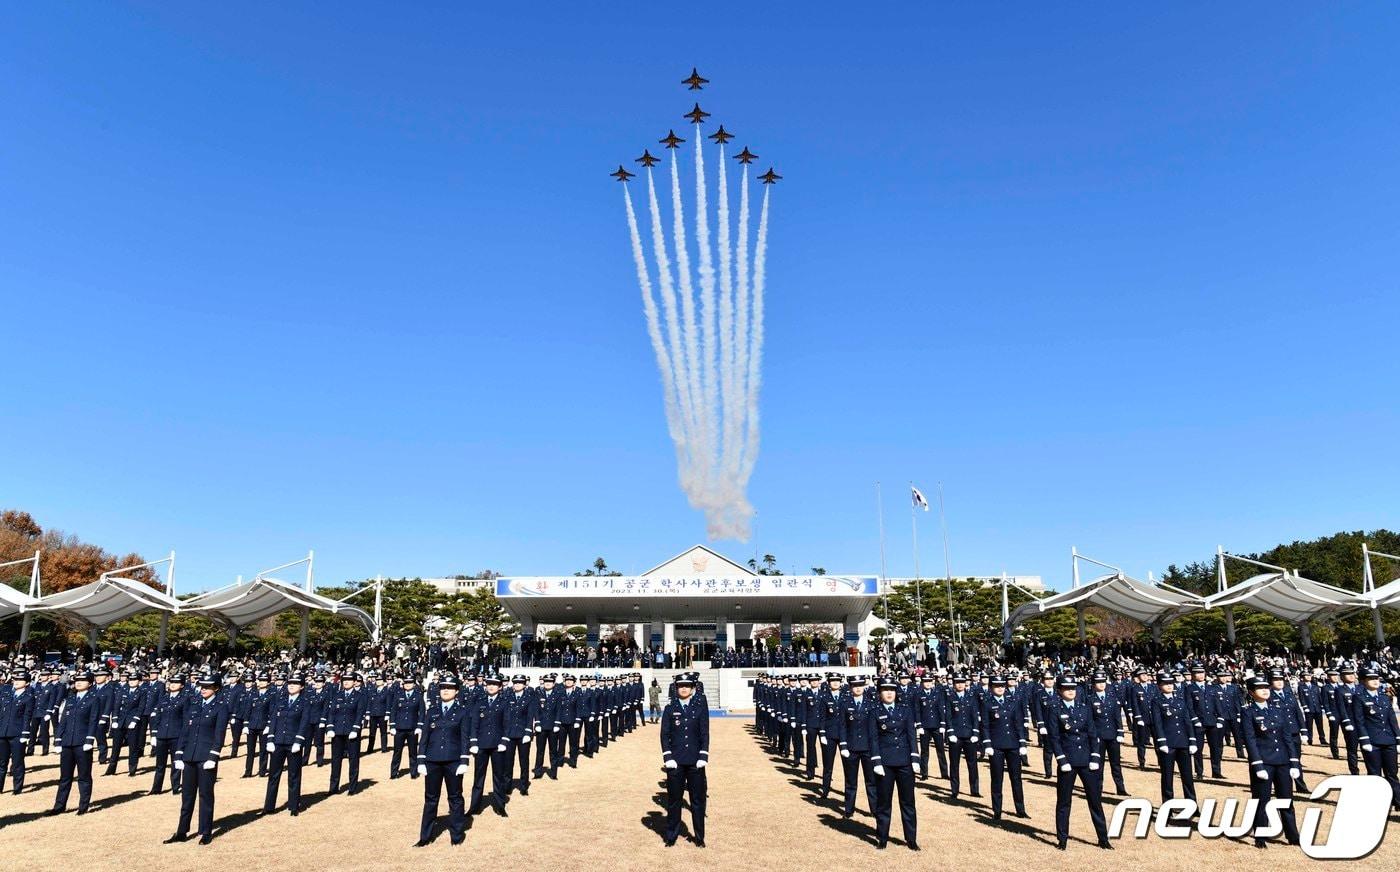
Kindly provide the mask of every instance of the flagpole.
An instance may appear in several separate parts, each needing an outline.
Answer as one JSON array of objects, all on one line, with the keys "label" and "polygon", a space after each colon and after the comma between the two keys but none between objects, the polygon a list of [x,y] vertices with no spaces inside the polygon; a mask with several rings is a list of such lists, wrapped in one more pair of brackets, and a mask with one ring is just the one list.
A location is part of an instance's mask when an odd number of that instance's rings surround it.
[{"label": "flagpole", "polygon": [[953,614],[953,606],[951,586],[951,574],[946,517],[944,506],[943,485],[941,480],[938,485],[940,512],[940,524],[942,533],[945,562],[945,580],[947,591],[949,621],[951,626],[954,619]]},{"label": "flagpole", "polygon": [[911,491],[910,505],[911,517],[911,525],[913,533],[913,550],[915,577],[914,581],[916,592],[916,609],[918,632],[918,637],[922,640],[924,632],[924,626],[922,618],[921,589],[922,587],[917,532],[917,504],[912,495],[915,489],[912,480],[909,484]]},{"label": "flagpole", "polygon": [[881,484],[878,480],[876,484],[877,494],[877,510],[879,521],[881,582],[884,618],[887,640],[889,636],[888,593],[888,582],[886,572],[885,534],[883,522],[883,508]]}]

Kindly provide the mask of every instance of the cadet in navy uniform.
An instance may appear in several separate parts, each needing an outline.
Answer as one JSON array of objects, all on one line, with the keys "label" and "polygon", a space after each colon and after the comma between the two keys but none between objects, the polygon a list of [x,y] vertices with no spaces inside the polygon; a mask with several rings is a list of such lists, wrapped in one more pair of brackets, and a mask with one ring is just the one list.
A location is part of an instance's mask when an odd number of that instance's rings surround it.
[{"label": "cadet in navy uniform", "polygon": [[1048,729],[1045,722],[1044,711],[1055,699],[1054,685],[1055,677],[1054,672],[1046,671],[1041,676],[1041,686],[1029,688],[1029,712],[1038,734],[1038,741],[1041,746],[1044,777],[1048,779],[1053,777],[1053,752],[1048,737]]},{"label": "cadet in navy uniform", "polygon": [[1048,737],[1058,768],[1056,814],[1057,848],[1065,850],[1069,836],[1069,819],[1076,778],[1082,784],[1099,847],[1111,850],[1101,798],[1102,778],[1102,759],[1099,749],[1100,736],[1105,727],[1103,710],[1077,700],[1077,685],[1074,676],[1064,674],[1056,680],[1057,699],[1047,704],[1043,710]]},{"label": "cadet in navy uniform", "polygon": [[415,847],[423,847],[428,844],[436,817],[441,790],[445,782],[448,795],[449,825],[452,845],[461,845],[465,838],[466,817],[463,790],[463,778],[468,766],[468,727],[470,715],[465,704],[457,699],[460,686],[454,674],[440,675],[436,685],[439,698],[428,703],[421,711],[421,719],[417,729],[421,736],[416,759],[416,772],[425,779],[424,807],[420,827],[420,837]]},{"label": "cadet in navy uniform", "polygon": [[579,738],[582,720],[586,715],[582,693],[575,685],[575,676],[566,672],[563,676],[564,686],[564,693],[561,698],[558,716],[564,731],[558,735],[558,741],[561,761],[565,756],[565,745],[567,740],[567,761],[570,768],[577,768],[577,759],[579,752]]},{"label": "cadet in navy uniform", "polygon": [[1152,721],[1161,772],[1161,795],[1164,802],[1174,798],[1173,769],[1179,769],[1185,798],[1195,801],[1196,796],[1192,774],[1192,757],[1197,749],[1199,726],[1186,699],[1175,691],[1175,679],[1170,673],[1159,673],[1157,677],[1158,692],[1152,701]]},{"label": "cadet in navy uniform", "polygon": [[541,677],[541,685],[536,691],[537,696],[538,720],[534,768],[533,774],[537,780],[545,775],[544,761],[548,749],[550,762],[549,777],[557,780],[557,770],[561,756],[560,749],[562,742],[562,726],[559,715],[563,690],[556,687],[555,674],[551,673]]},{"label": "cadet in navy uniform", "polygon": [[872,759],[872,740],[868,728],[867,715],[873,704],[865,699],[867,679],[860,675],[852,675],[848,681],[850,693],[841,700],[838,713],[838,739],[844,774],[844,795],[842,817],[848,819],[854,814],[858,780],[863,776],[869,809],[874,816],[879,801],[877,780]]},{"label": "cadet in navy uniform", "polygon": [[475,815],[482,812],[485,780],[488,762],[492,777],[492,785],[489,797],[494,811],[502,817],[507,816],[505,805],[510,763],[508,740],[505,735],[506,723],[506,706],[499,692],[503,681],[497,674],[485,677],[485,695],[477,704],[469,723],[470,752],[475,763],[469,813]]},{"label": "cadet in navy uniform", "polygon": [[[912,850],[918,851],[914,780],[921,768],[917,752],[917,729],[912,710],[907,706],[896,702],[900,686],[896,680],[885,678],[879,683],[880,701],[867,712],[867,730],[871,738],[873,771],[878,778],[878,800],[876,808],[877,848],[884,849],[888,841],[894,792],[898,788],[903,833],[907,846]],[[969,696],[966,705],[974,705]]]},{"label": "cadet in navy uniform", "polygon": [[104,665],[93,671],[94,682],[91,691],[99,705],[97,737],[98,764],[104,765],[108,762],[109,752],[108,734],[110,729],[116,686],[110,682],[111,670]]},{"label": "cadet in navy uniform", "polygon": [[1122,772],[1121,747],[1124,737],[1122,726],[1122,707],[1116,692],[1108,688],[1108,675],[1102,671],[1095,671],[1092,675],[1092,689],[1085,700],[1102,714],[1098,736],[1102,761],[1114,780],[1116,794],[1122,796],[1128,795]]},{"label": "cadet in navy uniform", "polygon": [[269,756],[269,773],[262,813],[268,815],[274,813],[282,772],[285,767],[288,777],[288,810],[291,816],[298,816],[300,809],[302,762],[302,750],[310,732],[311,702],[304,692],[305,678],[301,673],[293,673],[286,683],[286,692],[275,697],[269,709],[265,730],[266,750]]},{"label": "cadet in navy uniform", "polygon": [[25,776],[25,753],[30,740],[32,725],[37,718],[38,706],[36,691],[29,689],[31,675],[26,670],[21,669],[14,672],[9,686],[0,687],[0,790],[3,790],[3,783],[7,770],[11,772],[13,783],[13,794],[21,794]]},{"label": "cadet in navy uniform", "polygon": [[267,728],[269,714],[274,695],[270,689],[271,674],[265,671],[256,675],[256,690],[243,690],[242,709],[245,720],[242,734],[246,738],[247,756],[243,778],[252,778],[254,761],[258,761],[259,777],[265,776],[267,771],[267,757],[261,735]]},{"label": "cadet in navy uniform", "polygon": [[[1291,799],[1294,793],[1293,783],[1300,771],[1299,759],[1301,751],[1291,724],[1292,715],[1284,706],[1272,704],[1270,698],[1272,694],[1268,680],[1261,676],[1255,676],[1246,680],[1251,699],[1241,712],[1241,729],[1248,756],[1251,794],[1258,802],[1253,823],[1256,831],[1255,847],[1267,848],[1267,841],[1257,835],[1257,831],[1267,825],[1266,803],[1270,798]],[[1281,814],[1283,829],[1289,843],[1297,845],[1300,839],[1291,803]]]},{"label": "cadet in navy uniform", "polygon": [[392,691],[385,679],[383,673],[376,673],[371,676],[375,686],[366,688],[367,698],[368,735],[366,753],[374,753],[376,733],[379,738],[379,746],[383,751],[389,748],[387,733],[389,718],[389,707]]},{"label": "cadet in navy uniform", "polygon": [[1357,741],[1363,755],[1368,775],[1384,777],[1393,789],[1393,808],[1400,809],[1400,781],[1397,777],[1397,739],[1400,735],[1400,726],[1390,696],[1380,687],[1380,673],[1373,668],[1367,667],[1361,672],[1362,688],[1353,695],[1353,710],[1351,718],[1358,734]]},{"label": "cadet in navy uniform", "polygon": [[329,788],[332,795],[339,793],[342,760],[349,758],[349,793],[353,795],[358,792],[360,755],[359,731],[364,721],[367,707],[367,694],[363,687],[355,686],[358,679],[354,673],[348,672],[341,677],[342,689],[328,701],[325,714],[326,734],[332,741],[332,755]]},{"label": "cadet in navy uniform", "polygon": [[401,755],[406,745],[408,750],[408,767],[412,778],[417,779],[419,775],[415,762],[418,756],[419,729],[423,714],[424,697],[417,687],[415,678],[410,674],[404,676],[398,687],[392,689],[387,707],[388,714],[394,730],[394,741],[390,764],[390,779],[398,778],[402,774],[400,768]]},{"label": "cadet in navy uniform", "polygon": [[[175,769],[182,770],[183,778],[180,814],[176,832],[164,842],[168,844],[187,840],[197,796],[199,807],[199,844],[207,845],[212,841],[215,794],[214,790],[217,779],[217,768],[226,734],[229,713],[227,707],[216,698],[220,685],[219,679],[211,674],[199,679],[199,698],[191,701],[186,708],[183,728],[176,755]],[[249,748],[249,754],[255,753],[257,749]]]},{"label": "cadet in navy uniform", "polygon": [[88,812],[92,788],[93,751],[100,728],[103,701],[93,688],[93,673],[80,673],[74,677],[73,692],[64,699],[54,730],[54,743],[60,747],[60,778],[54,805],[46,814],[55,815],[65,811],[69,793],[76,774],[79,792],[78,815]]},{"label": "cadet in navy uniform", "polygon": [[957,799],[960,788],[960,761],[965,759],[969,777],[970,794],[975,797],[980,797],[977,755],[980,745],[980,702],[968,689],[968,680],[965,675],[959,674],[953,677],[953,688],[944,696],[940,729],[944,731],[948,745],[950,790],[952,799]]},{"label": "cadet in navy uniform", "polygon": [[921,781],[929,776],[930,748],[933,743],[940,778],[947,778],[947,760],[945,734],[938,729],[942,716],[942,700],[947,688],[935,684],[935,675],[931,672],[926,672],[922,677],[922,688],[919,694],[915,713],[919,736],[921,771]]},{"label": "cadet in navy uniform", "polygon": [[1156,689],[1152,682],[1152,673],[1143,667],[1135,671],[1127,702],[1133,722],[1132,733],[1140,770],[1146,769],[1146,756],[1148,748],[1152,745],[1152,701],[1155,697]]},{"label": "cadet in navy uniform", "polygon": [[113,739],[106,775],[115,775],[124,749],[128,754],[128,777],[135,777],[140,755],[139,726],[146,695],[138,674],[133,670],[126,673],[126,684],[113,686],[111,706],[111,727]]},{"label": "cadet in navy uniform", "polygon": [[[173,673],[166,681],[166,690],[156,698],[150,711],[150,727],[154,748],[155,771],[151,794],[158,794],[163,791],[166,769],[177,757],[177,748],[184,723],[185,709],[189,702],[185,686],[186,676]],[[172,769],[171,784],[173,793],[180,793],[182,771]]]},{"label": "cadet in navy uniform", "polygon": [[1027,705],[1024,697],[1007,693],[1007,678],[999,675],[991,678],[989,694],[982,699],[983,753],[990,761],[993,820],[1001,820],[1003,807],[1003,772],[1009,775],[1017,818],[1029,818],[1025,808],[1022,775],[1022,765],[1029,752],[1025,723],[1027,719]]},{"label": "cadet in navy uniform", "polygon": [[842,678],[839,673],[827,673],[827,686],[820,691],[817,700],[817,717],[818,735],[821,746],[822,780],[821,798],[825,799],[829,794],[838,747],[838,726],[840,718],[839,707]]},{"label": "cadet in navy uniform", "polygon": [[[505,778],[508,782],[506,789],[507,794],[518,787],[522,796],[528,795],[530,779],[530,745],[539,722],[538,697],[528,690],[528,678],[524,674],[513,676],[511,692],[506,695],[506,723],[505,736],[509,743]],[[518,769],[518,778],[514,776],[514,769]]]},{"label": "cadet in navy uniform", "polygon": [[705,770],[709,754],[709,712],[701,702],[693,698],[697,676],[684,672],[675,679],[676,698],[670,701],[662,713],[660,735],[663,763],[666,772],[667,812],[664,845],[673,846],[679,834],[681,822],[682,795],[687,794],[691,809],[694,840],[697,847],[705,847],[704,822],[706,809],[707,781]]}]

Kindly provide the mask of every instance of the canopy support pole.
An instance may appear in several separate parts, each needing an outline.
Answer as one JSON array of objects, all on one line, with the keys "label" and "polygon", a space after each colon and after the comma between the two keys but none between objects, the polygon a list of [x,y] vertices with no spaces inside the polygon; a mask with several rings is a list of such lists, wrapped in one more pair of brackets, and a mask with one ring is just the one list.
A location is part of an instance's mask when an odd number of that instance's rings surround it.
[{"label": "canopy support pole", "polygon": [[1372,612],[1375,636],[1375,641],[1383,646],[1385,641],[1385,635],[1381,611],[1378,607],[1373,607]]},{"label": "canopy support pole", "polygon": [[1082,643],[1086,641],[1085,613],[1083,608],[1080,607],[1076,609],[1076,620],[1078,640]]},{"label": "canopy support pole", "polygon": [[299,654],[304,654],[307,648],[309,629],[309,609],[303,607],[301,610],[301,619],[299,635],[298,650]]},{"label": "canopy support pole", "polygon": [[163,655],[167,645],[169,622],[169,612],[162,612],[160,618],[160,623],[158,647],[158,655]]},{"label": "canopy support pole", "polygon": [[32,619],[32,614],[26,612],[23,616],[22,620],[21,631],[19,642],[19,646],[22,650],[27,643],[30,632]]},{"label": "canopy support pole", "polygon": [[1223,608],[1226,624],[1226,632],[1228,643],[1233,647],[1236,643],[1236,630],[1234,616],[1233,606],[1228,606]]}]

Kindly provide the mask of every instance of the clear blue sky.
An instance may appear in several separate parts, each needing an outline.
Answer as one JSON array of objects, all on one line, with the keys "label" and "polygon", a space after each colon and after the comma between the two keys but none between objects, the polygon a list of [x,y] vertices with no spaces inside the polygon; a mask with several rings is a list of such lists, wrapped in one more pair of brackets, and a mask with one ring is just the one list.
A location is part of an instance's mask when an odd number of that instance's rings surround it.
[{"label": "clear blue sky", "polygon": [[[890,574],[913,571],[906,482],[946,487],[954,573],[1039,573],[1064,586],[1070,545],[1139,573],[1210,555],[1218,542],[1243,552],[1344,529],[1396,526],[1400,237],[1400,11],[1387,4],[941,5],[855,15],[850,4],[805,4],[799,17],[732,5],[685,12],[654,4],[585,12],[579,4],[267,4],[198,7],[146,4],[8,5],[0,21],[0,277],[7,356],[0,501],[114,550],[179,551],[183,589],[213,587],[316,548],[322,583],[375,574],[568,573],[603,555],[618,569],[637,572],[703,538],[704,522],[679,492],[616,185],[605,173],[675,126],[693,97],[677,83],[695,64],[710,80],[702,105],[782,173],[772,215],[762,451],[749,493],[759,513],[756,541],[714,546],[738,558],[771,551],[784,569],[879,572],[875,481],[884,481]],[[923,571],[942,572],[936,512],[920,517]]]}]

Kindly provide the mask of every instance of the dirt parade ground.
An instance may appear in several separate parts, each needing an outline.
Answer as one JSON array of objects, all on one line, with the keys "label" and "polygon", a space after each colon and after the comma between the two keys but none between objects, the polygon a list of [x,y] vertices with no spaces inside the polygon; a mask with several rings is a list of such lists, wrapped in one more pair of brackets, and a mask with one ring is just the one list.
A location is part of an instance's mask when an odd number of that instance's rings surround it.
[{"label": "dirt parade ground", "polygon": [[[824,868],[955,868],[961,870],[1073,867],[1080,868],[1276,870],[1309,866],[1316,862],[1280,842],[1266,850],[1222,839],[1117,839],[1112,854],[1098,849],[1082,800],[1076,797],[1068,852],[1054,849],[1054,786],[1037,774],[1026,778],[1029,819],[992,823],[986,768],[979,798],[948,799],[947,782],[934,777],[917,785],[919,840],[924,851],[915,855],[903,846],[897,808],[888,849],[874,848],[874,825],[861,790],[854,819],[840,819],[840,771],[828,800],[818,799],[819,786],[785,761],[775,761],[754,734],[751,719],[732,717],[712,721],[706,848],[689,841],[689,811],[681,840],[669,850],[661,844],[664,798],[657,727],[649,725],[549,780],[535,783],[529,795],[512,797],[505,819],[488,810],[472,820],[464,847],[454,848],[443,830],[427,848],[414,849],[422,801],[422,780],[388,779],[388,753],[365,755],[362,768],[363,790],[357,795],[327,795],[329,767],[309,766],[304,773],[303,802],[309,807],[299,816],[259,817],[265,781],[241,778],[243,759],[223,763],[217,788],[216,837],[210,846],[161,844],[175,829],[179,799],[170,795],[148,796],[151,774],[147,760],[136,777],[96,775],[92,811],[77,818],[75,792],[66,815],[47,817],[58,777],[57,756],[33,757],[25,793],[0,795],[0,855],[10,869],[160,870],[281,868],[355,870],[413,868],[449,862],[453,868],[488,869],[511,863],[558,869],[792,868],[817,864]],[[1393,870],[1400,861],[1397,816],[1392,815],[1389,836],[1377,851],[1347,868]],[[1205,781],[1199,797],[1242,797],[1244,766],[1227,747],[1225,767],[1231,783]],[[1125,747],[1129,793],[1157,801],[1158,771],[1138,771],[1132,749]],[[1305,756],[1306,780],[1314,787],[1325,774],[1345,773],[1345,763],[1309,747]],[[1040,752],[1032,748],[1030,769],[1039,772]],[[1108,815],[1117,797],[1104,798]]]}]

